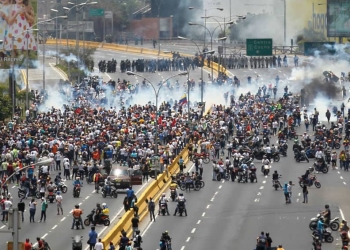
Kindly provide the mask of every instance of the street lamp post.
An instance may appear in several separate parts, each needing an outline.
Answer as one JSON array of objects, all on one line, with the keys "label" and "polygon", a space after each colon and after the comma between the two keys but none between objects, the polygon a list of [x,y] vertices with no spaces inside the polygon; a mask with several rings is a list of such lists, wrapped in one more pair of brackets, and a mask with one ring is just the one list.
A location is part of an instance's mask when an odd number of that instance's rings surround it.
[{"label": "street lamp post", "polygon": [[188,72],[181,72],[172,76],[167,78],[168,79],[163,80],[163,83],[157,90],[152,83],[152,82],[142,75],[134,72],[128,71],[127,70],[127,75],[136,76],[140,77],[147,81],[149,83],[153,90],[156,98],[156,106],[155,127],[155,141],[154,139],[155,145],[155,153],[158,154],[158,100],[160,91],[164,85],[164,83],[173,78],[179,76],[183,76],[188,75]]},{"label": "street lamp post", "polygon": [[58,63],[58,25],[57,27],[58,23],[58,10],[54,9],[51,9],[51,11],[56,13],[55,25],[56,35],[55,33],[56,39],[56,66]]},{"label": "street lamp post", "polygon": [[197,48],[200,55],[202,55],[201,76],[201,102],[203,102],[204,96],[204,84],[203,75],[204,59],[204,55],[207,54],[214,54],[215,52],[214,50],[203,52],[200,49],[196,42],[192,40],[185,37],[179,36],[178,35],[178,39],[185,40],[187,40],[193,43]]}]

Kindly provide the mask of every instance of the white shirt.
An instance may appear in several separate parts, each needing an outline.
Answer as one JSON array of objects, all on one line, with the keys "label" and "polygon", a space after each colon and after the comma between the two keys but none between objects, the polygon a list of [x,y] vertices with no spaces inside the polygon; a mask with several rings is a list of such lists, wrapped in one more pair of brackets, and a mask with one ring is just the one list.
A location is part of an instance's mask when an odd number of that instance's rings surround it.
[{"label": "white shirt", "polygon": [[10,207],[11,209],[12,203],[10,200],[6,200],[4,203],[4,205],[5,211],[9,211]]},{"label": "white shirt", "polygon": [[103,246],[102,242],[97,242],[95,246],[95,250],[103,250]]},{"label": "white shirt", "polygon": [[56,195],[56,198],[57,204],[61,204],[63,199],[64,198],[60,195]]}]

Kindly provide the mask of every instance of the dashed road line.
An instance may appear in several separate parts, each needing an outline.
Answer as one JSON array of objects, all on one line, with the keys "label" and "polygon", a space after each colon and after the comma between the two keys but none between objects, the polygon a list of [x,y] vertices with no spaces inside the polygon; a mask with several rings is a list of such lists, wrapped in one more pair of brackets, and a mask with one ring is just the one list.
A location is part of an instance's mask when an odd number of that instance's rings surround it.
[{"label": "dashed road line", "polygon": [[192,237],[188,237],[186,240],[186,242],[189,242],[191,238]]},{"label": "dashed road line", "polygon": [[260,190],[264,189],[264,186],[262,186],[259,188]]},{"label": "dashed road line", "polygon": [[207,205],[206,209],[207,207],[207,210],[210,206],[211,205]]},{"label": "dashed road line", "polygon": [[203,218],[205,215],[205,211],[202,215]]},{"label": "dashed road line", "polygon": [[222,185],[221,185],[217,188],[221,189],[222,187]]},{"label": "dashed road line", "polygon": [[61,220],[61,222],[65,220],[66,218],[67,217],[63,217]]},{"label": "dashed road line", "polygon": [[58,226],[56,225],[51,229],[53,230]]},{"label": "dashed road line", "polygon": [[346,182],[343,182],[344,185],[346,185]]},{"label": "dashed road line", "polygon": [[200,224],[201,222],[201,220],[198,220],[197,224]]},{"label": "dashed road line", "polygon": [[182,245],[181,250],[184,250],[185,248],[185,246],[183,246]]},{"label": "dashed road line", "polygon": [[196,230],[196,228],[193,228],[191,232],[193,234]]}]

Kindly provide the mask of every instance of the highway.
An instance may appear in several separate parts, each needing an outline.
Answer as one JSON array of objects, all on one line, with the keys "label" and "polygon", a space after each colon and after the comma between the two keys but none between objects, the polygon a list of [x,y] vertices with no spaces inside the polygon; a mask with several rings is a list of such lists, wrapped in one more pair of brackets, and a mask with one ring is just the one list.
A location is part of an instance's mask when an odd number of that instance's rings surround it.
[{"label": "highway", "polygon": [[[180,235],[171,235],[174,239],[174,249],[179,249],[183,246],[190,244],[201,244],[195,242],[196,236],[202,229],[206,230],[206,223],[214,224],[220,221],[218,226],[231,228],[227,231],[232,232],[231,225],[239,225],[232,220],[237,217],[237,223],[249,214],[245,212],[248,208],[255,208],[266,199],[271,199],[279,196],[272,196],[259,189],[263,185],[261,177],[258,184],[217,183],[211,181],[210,174],[211,164],[205,174],[206,188],[196,194],[192,193],[188,195],[188,205],[189,217],[185,220],[184,229],[196,228],[193,235],[185,230],[176,230],[177,222],[183,218],[159,218],[160,225],[164,224],[165,230],[169,230],[171,234],[175,232]],[[119,212],[122,208],[122,194],[116,199],[109,198],[103,199],[101,195],[93,193],[93,186],[85,184],[82,190],[81,198],[76,199],[72,198],[72,186],[71,181],[67,181],[69,192],[63,196],[64,216],[56,215],[56,204],[50,204],[47,213],[48,217],[45,223],[28,224],[29,212],[25,212],[25,221],[20,232],[20,241],[29,238],[34,242],[36,237],[46,238],[52,249],[70,249],[70,237],[76,234],[87,235],[88,229],[78,231],[70,229],[72,221],[70,213],[75,204],[80,204],[84,211],[84,218],[96,204],[106,202],[111,210],[111,217],[115,223],[120,217]],[[123,52],[106,51],[98,49],[94,56],[96,66],[99,60],[113,58],[117,59],[119,65],[120,61],[127,58],[131,60],[142,58],[157,58],[157,56],[147,55],[134,55]],[[273,80],[277,71],[273,69],[260,69],[254,70],[244,69],[232,71],[242,80],[245,86],[245,79],[248,75],[259,74],[261,79]],[[144,249],[155,249],[162,228],[151,227],[145,234],[144,245],[150,247]],[[54,62],[54,58],[46,60],[47,86],[53,85],[63,76],[51,67]],[[204,100],[213,103],[223,103],[223,89],[215,87],[205,93]],[[127,75],[119,72],[112,74],[99,73],[96,68],[93,74],[97,74],[105,80],[121,78],[132,82],[141,81],[139,77]],[[155,73],[141,73],[153,83],[157,83],[177,73],[178,72],[159,72]],[[39,70],[31,70],[29,76],[30,84],[42,84],[42,74]],[[135,100],[140,103],[155,100],[153,91],[145,97]],[[200,68],[190,72],[190,78],[197,81],[200,77]],[[167,99],[171,97],[178,100],[182,96],[183,90],[178,93],[166,93]],[[195,90],[190,96],[190,100],[200,100],[199,90]],[[11,239],[10,235],[4,234],[0,241],[2,245]],[[10,192],[15,196],[14,205],[18,202],[16,187],[12,187]],[[281,68],[280,76],[289,74],[291,68]],[[186,77],[175,77],[182,83],[186,81]],[[319,208],[311,210],[309,218],[313,216]],[[97,226],[98,232],[105,231],[105,227]],[[39,221],[40,211],[38,209],[35,220]],[[196,196],[194,197],[202,202],[193,202],[191,196]],[[283,197],[281,193],[279,199],[283,207]],[[232,218],[230,226],[225,218]],[[204,81],[208,80],[206,71]],[[209,201],[215,195],[214,202]],[[232,198],[227,200],[227,194]],[[172,211],[175,205],[170,205]],[[221,218],[222,213],[227,217]],[[188,237],[193,237],[187,242]],[[49,67],[53,71],[48,71]],[[278,168],[278,164],[273,164]],[[254,201],[259,198],[259,202]],[[202,236],[207,234],[202,232]],[[296,176],[291,179],[295,180]]]},{"label": "highway", "polygon": [[[172,240],[172,246],[174,250],[196,249],[255,249],[255,240],[261,231],[269,232],[274,246],[282,244],[285,249],[311,249],[311,232],[308,226],[309,220],[317,214],[319,210],[324,210],[324,205],[329,203],[332,213],[332,217],[343,216],[350,218],[348,201],[342,194],[349,192],[349,176],[337,170],[332,170],[327,174],[318,174],[317,177],[322,185],[321,189],[309,188],[309,203],[304,205],[300,187],[297,180],[311,164],[294,162],[292,148],[292,143],[289,143],[289,156],[285,158],[281,157],[281,161],[272,165],[272,171],[276,170],[282,175],[281,184],[292,180],[295,185],[292,190],[292,204],[286,204],[282,190],[275,191],[272,186],[271,177],[264,178],[261,172],[257,171],[258,183],[240,183],[228,181],[212,181],[211,170],[211,163],[205,165],[204,174],[205,187],[199,191],[184,192],[188,213],[188,217],[170,216],[158,216],[155,223],[143,222],[141,229],[143,236],[143,249],[159,249],[159,240],[162,232],[168,230]],[[335,245],[340,243],[338,232],[333,232],[333,236],[336,240],[331,244],[324,243],[322,249],[334,249]],[[170,202],[169,208],[172,214],[175,209],[176,203]],[[260,163],[255,159],[255,165],[260,169]]]}]

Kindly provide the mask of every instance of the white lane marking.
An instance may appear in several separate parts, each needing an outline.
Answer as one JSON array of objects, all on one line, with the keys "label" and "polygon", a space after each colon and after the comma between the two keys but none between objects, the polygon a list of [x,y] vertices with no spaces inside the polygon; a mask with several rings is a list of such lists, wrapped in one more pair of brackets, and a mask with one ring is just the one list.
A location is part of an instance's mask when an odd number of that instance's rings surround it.
[{"label": "white lane marking", "polygon": [[217,193],[216,191],[214,195],[217,195],[218,194],[218,190]]},{"label": "white lane marking", "polygon": [[47,232],[46,234],[45,234],[40,238],[45,238],[48,234]]},{"label": "white lane marking", "polygon": [[182,245],[181,250],[184,250],[185,248],[185,246],[183,246]]},{"label": "white lane marking", "polygon": [[196,230],[196,228],[193,228],[191,232],[193,234]]},{"label": "white lane marking", "polygon": [[339,174],[340,174],[340,171],[336,172]]},{"label": "white lane marking", "polygon": [[51,229],[53,230],[58,226],[56,225]]},{"label": "white lane marking", "polygon": [[261,194],[259,191],[257,195],[260,196]]},{"label": "white lane marking", "polygon": [[83,203],[79,203],[79,206],[83,205],[81,204]]},{"label": "white lane marking", "polygon": [[222,180],[222,183],[226,182],[224,181],[226,180]]},{"label": "white lane marking", "polygon": [[214,198],[213,198],[209,201],[213,202],[214,200]]},{"label": "white lane marking", "polygon": [[201,222],[201,220],[198,220],[197,224],[200,224]]},{"label": "white lane marking", "polygon": [[296,199],[296,202],[299,202],[299,199]]},{"label": "white lane marking", "polygon": [[66,218],[67,217],[63,217],[61,220],[61,222],[65,220]]},{"label": "white lane marking", "polygon": [[344,185],[346,185],[346,182],[343,182]]},{"label": "white lane marking", "polygon": [[211,205],[207,205],[206,209],[207,207],[207,210],[210,206]]},{"label": "white lane marking", "polygon": [[205,215],[205,211],[202,215],[203,218]]},{"label": "white lane marking", "polygon": [[188,237],[186,241],[187,242],[191,241],[190,240],[190,237]]},{"label": "white lane marking", "polygon": [[266,182],[266,180],[262,181],[263,184],[267,183]]},{"label": "white lane marking", "polygon": [[341,177],[340,175],[340,179],[343,179],[342,175]]},{"label": "white lane marking", "polygon": [[298,196],[301,196],[301,193],[298,193]]},{"label": "white lane marking", "polygon": [[91,196],[87,196],[85,199],[85,200],[89,198]]},{"label": "white lane marking", "polygon": [[222,185],[221,185],[217,188],[221,189],[222,187]]},{"label": "white lane marking", "polygon": [[266,174],[265,178],[269,177],[267,176]]},{"label": "white lane marking", "polygon": [[264,186],[262,186],[259,188],[260,190],[264,189]]},{"label": "white lane marking", "polygon": [[15,186],[11,187],[13,188],[17,187]]},{"label": "white lane marking", "polygon": [[6,226],[4,224],[1,228],[0,226],[0,229],[2,229]]},{"label": "white lane marking", "polygon": [[257,198],[253,201],[255,202],[259,202],[259,198]]}]

